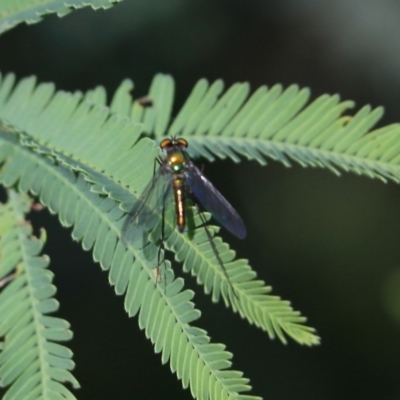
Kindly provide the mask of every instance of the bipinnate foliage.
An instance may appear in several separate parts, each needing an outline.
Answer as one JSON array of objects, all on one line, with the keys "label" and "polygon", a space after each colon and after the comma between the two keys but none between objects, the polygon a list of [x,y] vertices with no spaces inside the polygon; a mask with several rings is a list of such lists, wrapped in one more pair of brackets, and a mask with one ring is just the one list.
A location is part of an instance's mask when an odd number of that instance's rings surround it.
[{"label": "bipinnate foliage", "polygon": [[90,6],[94,9],[106,9],[123,0],[120,0],[43,0],[2,0],[0,3],[0,34],[12,28],[18,24],[24,22],[28,24],[36,23],[41,21],[42,17],[46,15],[55,13],[57,16],[62,17],[68,14],[75,9]]},{"label": "bipinnate foliage", "polygon": [[[23,219],[31,204],[25,196],[14,191],[34,194],[52,213],[56,213],[64,226],[73,227],[72,235],[109,273],[109,279],[117,294],[125,296],[125,308],[130,316],[138,315],[139,326],[154,345],[155,350],[197,399],[248,399],[257,397],[243,394],[251,388],[242,373],[231,369],[231,355],[222,344],[213,344],[205,331],[194,325],[200,314],[192,302],[194,293],[184,288],[184,279],[175,277],[168,260],[161,264],[159,275],[154,269],[158,262],[160,224],[146,237],[142,247],[127,246],[121,242],[121,229],[125,215],[152,176],[155,158],[159,155],[158,141],[167,136],[182,136],[189,140],[189,154],[194,158],[229,158],[238,163],[243,157],[265,165],[268,158],[279,161],[288,167],[293,160],[304,166],[327,168],[337,174],[342,170],[385,180],[400,181],[400,128],[398,123],[373,130],[383,112],[382,108],[363,107],[353,116],[345,114],[354,104],[350,101],[341,102],[339,96],[324,95],[309,103],[309,90],[291,86],[285,89],[280,84],[269,88],[264,86],[251,93],[248,83],[233,84],[226,92],[222,81],[211,83],[200,79],[177,115],[172,115],[174,96],[174,81],[169,75],[156,75],[150,88],[146,101],[132,98],[133,83],[125,80],[108,103],[105,89],[100,86],[86,93],[56,91],[53,84],[38,84],[33,76],[16,83],[14,75],[0,76],[0,182],[10,189],[8,203],[0,205],[0,334],[4,340],[0,355],[0,385],[9,387],[4,399],[75,398],[62,382],[80,386],[69,371],[74,367],[70,350],[58,343],[71,337],[68,322],[46,315],[57,309],[47,258],[39,255],[46,235],[38,239],[32,236],[31,226]],[[221,300],[250,323],[286,343],[288,338],[310,347],[320,342],[313,329],[305,325],[305,319],[285,301],[271,294],[271,288],[259,280],[247,260],[235,259],[235,252],[217,236],[218,227],[210,226],[214,242],[235,290],[234,294],[214,255],[195,210],[189,218],[190,232],[177,232],[171,209],[166,212],[166,234],[165,247],[196,279],[215,303]],[[0,34],[21,22],[36,23],[46,14],[67,15],[71,10],[82,7],[107,8],[119,0],[5,0],[0,3]]]},{"label": "bipinnate foliage", "polygon": [[[151,177],[155,158],[158,154],[157,140],[170,134],[187,137],[192,157],[204,156],[209,159],[229,157],[238,162],[241,155],[265,165],[267,156],[289,165],[291,159],[303,165],[325,167],[337,173],[341,169],[383,179],[399,180],[400,149],[398,145],[400,130],[397,124],[370,131],[381,116],[382,109],[363,108],[353,117],[343,114],[353,105],[350,101],[341,102],[338,96],[323,95],[307,106],[310,91],[293,86],[285,90],[279,85],[260,88],[250,96],[248,84],[235,84],[224,93],[221,80],[210,85],[206,80],[199,81],[175,119],[171,115],[175,84],[170,76],[157,74],[149,90],[150,106],[131,97],[132,83],[124,80],[107,106],[105,90],[99,87],[85,94],[79,93],[56,92],[53,84],[37,84],[34,78],[23,79],[16,86],[14,75],[6,75],[0,82],[0,148],[3,165],[0,181],[7,186],[15,186],[21,191],[37,194],[41,202],[58,215],[63,226],[73,226],[73,238],[80,241],[84,249],[93,251],[94,259],[110,272],[109,278],[118,295],[125,294],[125,307],[130,316],[138,314],[139,325],[154,344],[156,352],[162,352],[162,362],[170,362],[171,370],[177,373],[184,387],[190,386],[194,398],[251,398],[241,393],[250,388],[240,372],[229,370],[231,356],[222,344],[212,344],[206,333],[193,324],[200,314],[191,301],[194,292],[184,289],[181,277],[176,279],[168,261],[161,266],[162,281],[155,285],[158,276],[153,268],[157,263],[159,227],[149,235],[147,245],[140,249],[124,245],[119,238],[124,216]],[[184,270],[194,275],[214,301],[224,300],[225,304],[250,322],[286,343],[285,334],[301,344],[312,345],[319,342],[314,330],[304,325],[305,318],[291,308],[290,303],[270,294],[271,288],[260,282],[246,260],[235,259],[235,254],[218,236],[213,238],[238,297],[233,294],[214,256],[202,226],[182,235],[174,229],[174,220],[166,215],[167,235],[166,246],[183,265]],[[219,230],[211,226],[213,235]]]},{"label": "bipinnate foliage", "polygon": [[[176,372],[184,387],[190,387],[195,398],[232,398],[249,389],[247,381],[240,373],[229,369],[231,356],[222,345],[212,344],[206,333],[192,324],[200,315],[191,301],[194,292],[183,289],[183,279],[176,279],[167,261],[161,275],[164,279],[156,286],[154,270],[158,249],[157,240],[150,241],[144,249],[128,248],[120,241],[120,232],[124,214],[151,177],[154,159],[158,151],[151,139],[140,139],[142,127],[150,134],[162,135],[168,124],[172,101],[172,79],[167,76],[157,76],[150,91],[155,107],[146,108],[137,101],[130,100],[128,94],[131,84],[127,81],[123,83],[112,100],[110,109],[105,106],[104,89],[98,88],[88,94],[56,92],[51,84],[36,85],[35,79],[27,78],[14,87],[14,75],[7,75],[0,82],[0,114],[3,122],[0,131],[2,169],[0,179],[6,186],[15,186],[21,191],[38,195],[41,202],[58,215],[63,225],[73,227],[72,235],[87,250],[92,249],[95,260],[99,261],[103,269],[110,270],[110,280],[118,294],[125,294],[125,306],[130,316],[139,313],[139,325],[154,344],[156,352],[162,352],[162,362],[170,362],[172,371]],[[319,342],[313,330],[303,325],[304,319],[290,307],[289,303],[269,294],[271,289],[258,280],[246,260],[235,260],[233,251],[217,237],[214,239],[240,300],[233,295],[212,252],[202,226],[189,233],[180,234],[173,229],[173,220],[166,218],[170,234],[166,244],[168,249],[174,251],[178,260],[184,260],[184,269],[196,275],[215,302],[222,296],[226,304],[245,318],[268,332],[272,339],[276,334],[285,343],[285,333],[300,343],[310,345]]]},{"label": "bipinnate foliage", "polygon": [[0,356],[0,386],[11,386],[3,399],[76,399],[62,383],[68,382],[78,389],[79,384],[69,371],[73,369],[72,352],[66,347],[57,342],[71,340],[72,334],[67,321],[48,315],[58,309],[58,303],[53,297],[57,288],[52,284],[53,274],[48,270],[49,258],[40,254],[45,241],[45,232],[38,238],[32,236],[32,227],[24,218],[32,203],[25,194],[18,194],[10,189],[8,202],[0,205],[0,286],[4,288],[0,293],[0,335],[3,339]]}]

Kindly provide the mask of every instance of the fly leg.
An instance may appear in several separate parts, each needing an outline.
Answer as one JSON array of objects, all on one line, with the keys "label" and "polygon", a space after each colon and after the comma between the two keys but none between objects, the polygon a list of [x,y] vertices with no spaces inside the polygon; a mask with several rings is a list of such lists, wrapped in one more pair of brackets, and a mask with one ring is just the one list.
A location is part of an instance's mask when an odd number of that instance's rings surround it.
[{"label": "fly leg", "polygon": [[165,261],[165,211],[165,207],[163,207],[162,211],[161,230],[161,234],[158,252],[157,259],[157,265],[155,266],[156,274],[156,278],[155,287],[161,281],[160,268],[161,264],[166,262]]},{"label": "fly leg", "polygon": [[209,242],[215,257],[233,293],[235,297],[239,300],[239,298],[235,290],[228,274],[221,258],[214,242],[211,234],[206,220],[203,214],[194,198],[194,196],[192,196],[192,200],[197,210],[199,216],[202,222],[201,226],[199,227],[203,226],[204,228]]},{"label": "fly leg", "polygon": [[156,157],[154,161],[153,170],[153,178],[156,173],[156,169],[157,163],[160,167],[162,164],[162,160],[158,157]]},{"label": "fly leg", "polygon": [[[160,268],[161,264],[165,262],[165,260],[164,255],[162,261],[160,256],[165,254],[165,237],[164,233],[165,229],[165,204],[162,209],[162,217],[161,234],[158,252],[157,257],[157,264],[154,269],[155,269],[155,285],[157,288],[157,284],[161,281],[160,271]],[[154,159],[153,176],[155,175],[156,171],[157,164],[162,166],[162,162],[158,157]]]}]

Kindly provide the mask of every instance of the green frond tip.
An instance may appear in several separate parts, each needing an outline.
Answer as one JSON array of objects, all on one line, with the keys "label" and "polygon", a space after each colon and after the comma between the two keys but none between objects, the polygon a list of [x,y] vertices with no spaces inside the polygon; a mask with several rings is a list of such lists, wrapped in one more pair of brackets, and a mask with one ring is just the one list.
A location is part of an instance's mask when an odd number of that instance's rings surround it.
[{"label": "green frond tip", "polygon": [[0,1],[0,34],[12,28],[18,24],[24,22],[28,24],[32,24],[41,21],[42,17],[48,14],[55,13],[60,17],[62,17],[68,14],[75,9],[78,9],[87,6],[91,6],[94,10],[102,8],[105,9],[110,7],[115,3],[122,1],[123,0],[70,0],[67,2],[64,0],[43,0],[38,2],[37,0],[26,0],[12,1]]},{"label": "green frond tip", "polygon": [[[310,346],[319,344],[320,340],[314,328],[305,325],[306,319],[297,311],[292,308],[290,302],[283,300],[277,296],[271,295],[272,287],[266,286],[263,281],[257,280],[257,274],[252,269],[247,260],[241,259],[235,259],[235,254],[221,238],[213,235],[218,230],[212,226],[208,226],[213,236],[213,241],[235,291],[236,297],[232,292],[229,284],[214,254],[205,231],[197,215],[191,225],[199,227],[189,233],[179,234],[170,224],[170,219],[166,219],[166,225],[165,229],[171,232],[166,242],[166,247],[175,253],[176,260],[183,263],[183,270],[197,277],[197,282],[203,285],[206,293],[212,295],[213,302],[218,302],[222,296],[226,306],[230,307],[250,323],[266,331],[271,339],[278,337],[282,343],[287,344],[287,337],[291,338],[300,344]],[[210,215],[206,213],[205,218],[209,219]]]},{"label": "green frond tip", "polygon": [[72,334],[67,321],[47,315],[58,309],[58,303],[53,297],[57,289],[52,284],[53,275],[47,268],[49,262],[48,257],[40,255],[45,236],[43,233],[40,240],[32,236],[31,227],[24,219],[24,215],[30,208],[31,203],[26,195],[18,194],[10,190],[8,204],[0,204],[0,251],[3,256],[0,261],[0,335],[4,340],[0,357],[0,386],[9,387],[3,399],[48,398],[62,398],[75,399],[74,395],[63,385],[68,382],[75,388],[79,388],[79,384],[70,372],[74,367],[71,350],[56,342],[71,340]]},{"label": "green frond tip", "polygon": [[237,163],[242,155],[250,160],[255,160],[264,166],[268,157],[278,161],[289,167],[292,160],[304,166],[320,167],[327,168],[339,175],[339,169],[383,180],[389,179],[400,182],[400,124],[394,124],[378,129],[373,129],[383,115],[382,107],[373,109],[369,106],[364,106],[353,116],[344,114],[355,105],[352,101],[341,101],[338,95],[323,95],[308,104],[310,92],[307,88],[301,89],[294,85],[284,89],[280,84],[270,88],[263,86],[250,95],[247,83],[235,83],[224,94],[222,82],[218,81],[210,85],[204,78],[195,87],[168,130],[167,135],[190,137],[189,151],[192,157],[204,157],[212,161],[215,157],[230,158]]},{"label": "green frond tip", "polygon": [[248,83],[236,83],[225,91],[223,82],[218,80],[211,84],[204,78],[197,83],[176,117],[171,115],[174,92],[174,83],[169,75],[157,74],[148,93],[153,102],[152,106],[145,107],[134,101],[129,94],[133,84],[124,82],[116,92],[112,104],[121,104],[114,111],[144,124],[144,132],[159,139],[168,136],[182,136],[189,139],[189,152],[192,157],[204,157],[211,161],[217,158],[229,158],[238,163],[241,157],[256,161],[265,166],[268,158],[279,161],[289,167],[292,160],[303,166],[326,168],[339,175],[341,170],[384,180],[389,179],[400,182],[400,138],[400,124],[394,124],[374,130],[383,113],[383,107],[373,109],[369,106],[364,106],[353,116],[347,113],[355,104],[351,101],[341,101],[339,95],[323,95],[309,103],[310,90],[293,85],[285,89],[280,84],[270,87],[262,86],[251,94]]}]

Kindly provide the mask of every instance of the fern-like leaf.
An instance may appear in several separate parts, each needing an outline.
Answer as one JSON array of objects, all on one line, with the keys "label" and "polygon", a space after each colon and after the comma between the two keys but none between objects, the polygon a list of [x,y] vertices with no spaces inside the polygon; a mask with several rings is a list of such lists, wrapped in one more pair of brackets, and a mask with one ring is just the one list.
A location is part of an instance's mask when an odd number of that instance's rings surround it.
[{"label": "fern-like leaf", "polygon": [[94,9],[105,9],[122,0],[92,0],[88,1],[82,0],[70,0],[67,2],[64,0],[46,0],[42,1],[32,0],[28,0],[12,1],[0,1],[0,34],[5,31],[10,29],[22,22],[29,24],[40,22],[44,15],[55,13],[60,17],[62,17],[68,14],[74,9],[90,6]]},{"label": "fern-like leaf", "polygon": [[[151,177],[155,156],[159,153],[153,142],[147,139],[136,142],[140,132],[140,125],[130,123],[128,119],[115,114],[110,116],[105,106],[82,101],[82,95],[59,92],[55,94],[44,85],[40,85],[35,89],[35,79],[30,78],[20,82],[10,94],[1,96],[0,86],[0,114],[20,128],[30,133],[30,137],[20,133],[21,142],[39,153],[49,155],[58,161],[76,170],[85,172],[86,179],[93,183],[92,190],[96,192],[106,194],[119,202],[124,210],[128,211],[134,197],[125,187],[136,188],[135,192],[139,195]],[[199,282],[207,284],[206,291],[213,290],[213,300],[217,301],[221,292],[227,305],[232,304],[233,309],[259,327],[267,331],[272,339],[276,334],[285,344],[284,331],[300,343],[309,345],[319,343],[313,329],[301,325],[305,320],[284,301],[275,296],[269,296],[271,288],[265,286],[264,282],[254,280],[256,275],[249,266],[246,260],[233,261],[234,253],[230,250],[225,261],[235,287],[241,295],[239,305],[229,293],[229,285],[214,257],[208,241],[204,240],[200,242],[180,239],[179,246],[167,243],[168,248],[178,253],[177,258],[181,260],[186,259],[182,254],[191,255],[190,260],[185,262],[185,269],[197,273],[208,274],[207,282],[200,277]],[[141,117],[147,129],[154,129],[161,135],[168,127],[168,119],[172,105],[173,84],[170,77],[156,76],[148,95],[157,104],[165,105],[166,110],[162,112],[142,107]],[[138,109],[137,101],[132,105],[128,92],[132,86],[129,81],[124,81],[112,102],[114,110],[129,113],[129,108]],[[216,239],[219,251],[226,253],[227,245]],[[10,88],[9,81],[14,78],[8,75],[4,80],[3,87]],[[16,112],[21,115],[29,114],[29,118],[14,118]],[[34,107],[40,97],[44,108]],[[174,228],[169,218],[166,223],[171,232]],[[92,91],[87,97],[97,100]],[[55,128],[54,118],[57,118],[58,129]],[[103,102],[103,95],[98,98]],[[81,140],[84,131],[85,139]],[[154,241],[158,242],[159,236]]]},{"label": "fern-like leaf", "polygon": [[[49,207],[50,211],[58,214],[64,226],[73,226],[72,237],[82,242],[84,249],[93,251],[94,260],[99,261],[103,269],[110,270],[110,282],[114,285],[118,294],[125,294],[125,307],[130,316],[138,315],[139,325],[154,344],[156,352],[162,352],[162,363],[170,362],[171,370],[176,373],[181,380],[184,387],[190,387],[193,397],[201,399],[259,399],[253,396],[242,395],[251,388],[241,372],[230,370],[232,353],[227,352],[224,345],[211,343],[206,332],[192,325],[200,314],[191,301],[194,292],[183,289],[183,279],[174,279],[174,274],[168,262],[164,263],[166,270],[161,273],[164,278],[162,284],[154,285],[157,278],[154,273],[155,259],[149,259],[149,254],[156,255],[158,248],[150,243],[144,250],[126,248],[119,239],[121,230],[123,212],[120,208],[118,202],[106,196],[97,194],[91,190],[91,185],[81,175],[77,175],[61,165],[56,165],[51,158],[43,156],[27,147],[21,146],[14,133],[3,128],[0,132],[0,162],[4,163],[0,175],[0,182],[8,186],[16,184],[21,191],[30,191],[38,195],[42,203]],[[24,179],[26,171],[30,171],[30,179]]]},{"label": "fern-like leaf", "polygon": [[24,219],[24,214],[30,209],[30,201],[26,196],[10,191],[8,204],[0,204],[0,251],[2,255],[0,262],[0,282],[9,284],[0,292],[0,336],[4,338],[0,359],[0,386],[10,386],[3,399],[53,398],[76,399],[63,383],[69,382],[77,389],[79,384],[69,371],[73,369],[72,352],[66,347],[56,342],[69,340],[72,335],[67,321],[46,315],[58,309],[58,303],[53,297],[56,290],[52,282],[53,274],[47,269],[49,262],[48,257],[39,255],[45,240],[44,233],[39,240],[32,236],[31,227]]},{"label": "fern-like leaf", "polygon": [[[166,246],[176,254],[176,259],[183,263],[184,271],[188,272],[197,277],[198,283],[203,284],[206,293],[212,293],[212,298],[215,303],[222,296],[227,306],[231,305],[233,310],[268,333],[271,340],[277,336],[283,343],[287,343],[285,334],[302,344],[309,345],[320,343],[315,334],[315,329],[303,325],[307,319],[292,309],[289,301],[282,301],[279,297],[270,295],[272,288],[265,285],[263,281],[256,279],[256,274],[245,259],[235,259],[235,254],[221,238],[217,237],[213,239],[217,250],[226,270],[235,289],[236,296],[231,293],[229,285],[220,266],[213,253],[207,236],[203,228],[199,228],[187,234],[181,235],[173,229],[167,240]],[[201,221],[197,218],[194,225],[201,226]]]},{"label": "fern-like leaf", "polygon": [[[223,81],[217,80],[211,85],[203,78],[195,86],[178,114],[170,125],[160,124],[163,129],[153,130],[145,129],[146,133],[161,138],[165,136],[183,136],[190,139],[189,152],[193,158],[204,157],[211,161],[216,158],[230,158],[237,163],[242,155],[250,160],[255,160],[265,166],[267,157],[279,161],[289,167],[292,160],[306,166],[327,168],[339,175],[339,169],[383,180],[391,179],[400,182],[400,148],[397,144],[400,140],[400,125],[397,123],[373,130],[384,112],[382,107],[373,109],[369,106],[364,106],[353,116],[344,114],[355,105],[352,101],[340,101],[339,95],[322,95],[307,106],[310,96],[310,91],[293,85],[285,89],[279,84],[270,88],[263,86],[250,95],[250,89],[248,83],[238,83],[233,85],[224,93]],[[173,85],[160,84],[163,80],[170,81],[171,77],[158,75],[155,79],[149,93],[150,97],[164,96],[169,99],[173,90]],[[125,104],[117,112],[128,116],[137,106],[132,98],[125,96]],[[144,122],[143,112],[135,121]],[[172,108],[168,104],[167,111]],[[129,85],[124,85],[126,91]]]},{"label": "fern-like leaf", "polygon": [[[191,156],[203,156],[211,160],[216,156],[222,158],[228,157],[237,162],[238,155],[266,164],[266,156],[290,166],[290,158],[303,166],[324,167],[338,174],[340,169],[383,180],[390,179],[396,182],[400,181],[400,148],[395,145],[400,140],[400,124],[394,124],[371,131],[383,114],[382,106],[372,110],[370,106],[365,106],[358,111],[354,117],[342,115],[346,110],[354,106],[351,101],[340,102],[339,96],[322,95],[306,107],[310,95],[307,89],[300,89],[295,85],[284,90],[279,84],[271,88],[262,87],[248,97],[248,84],[234,84],[220,99],[221,82],[217,82],[210,86],[203,80],[198,83],[188,101],[169,129],[167,134],[191,136]],[[196,109],[192,115],[185,110]]]}]

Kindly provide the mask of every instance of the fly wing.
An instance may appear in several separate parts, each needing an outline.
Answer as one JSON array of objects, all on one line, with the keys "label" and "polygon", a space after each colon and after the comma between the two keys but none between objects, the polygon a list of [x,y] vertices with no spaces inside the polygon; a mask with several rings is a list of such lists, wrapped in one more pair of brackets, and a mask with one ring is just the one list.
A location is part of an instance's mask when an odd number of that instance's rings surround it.
[{"label": "fly wing", "polygon": [[222,195],[191,161],[186,173],[187,183],[191,191],[200,204],[208,211],[209,211],[216,220],[229,231],[242,240],[246,235],[246,229],[243,221],[236,211]]},{"label": "fly wing", "polygon": [[171,184],[168,175],[163,172],[161,167],[146,187],[142,194],[135,203],[130,211],[127,215],[122,228],[122,241],[126,244],[135,244],[154,228],[158,220],[166,202],[167,198],[171,192]]}]

